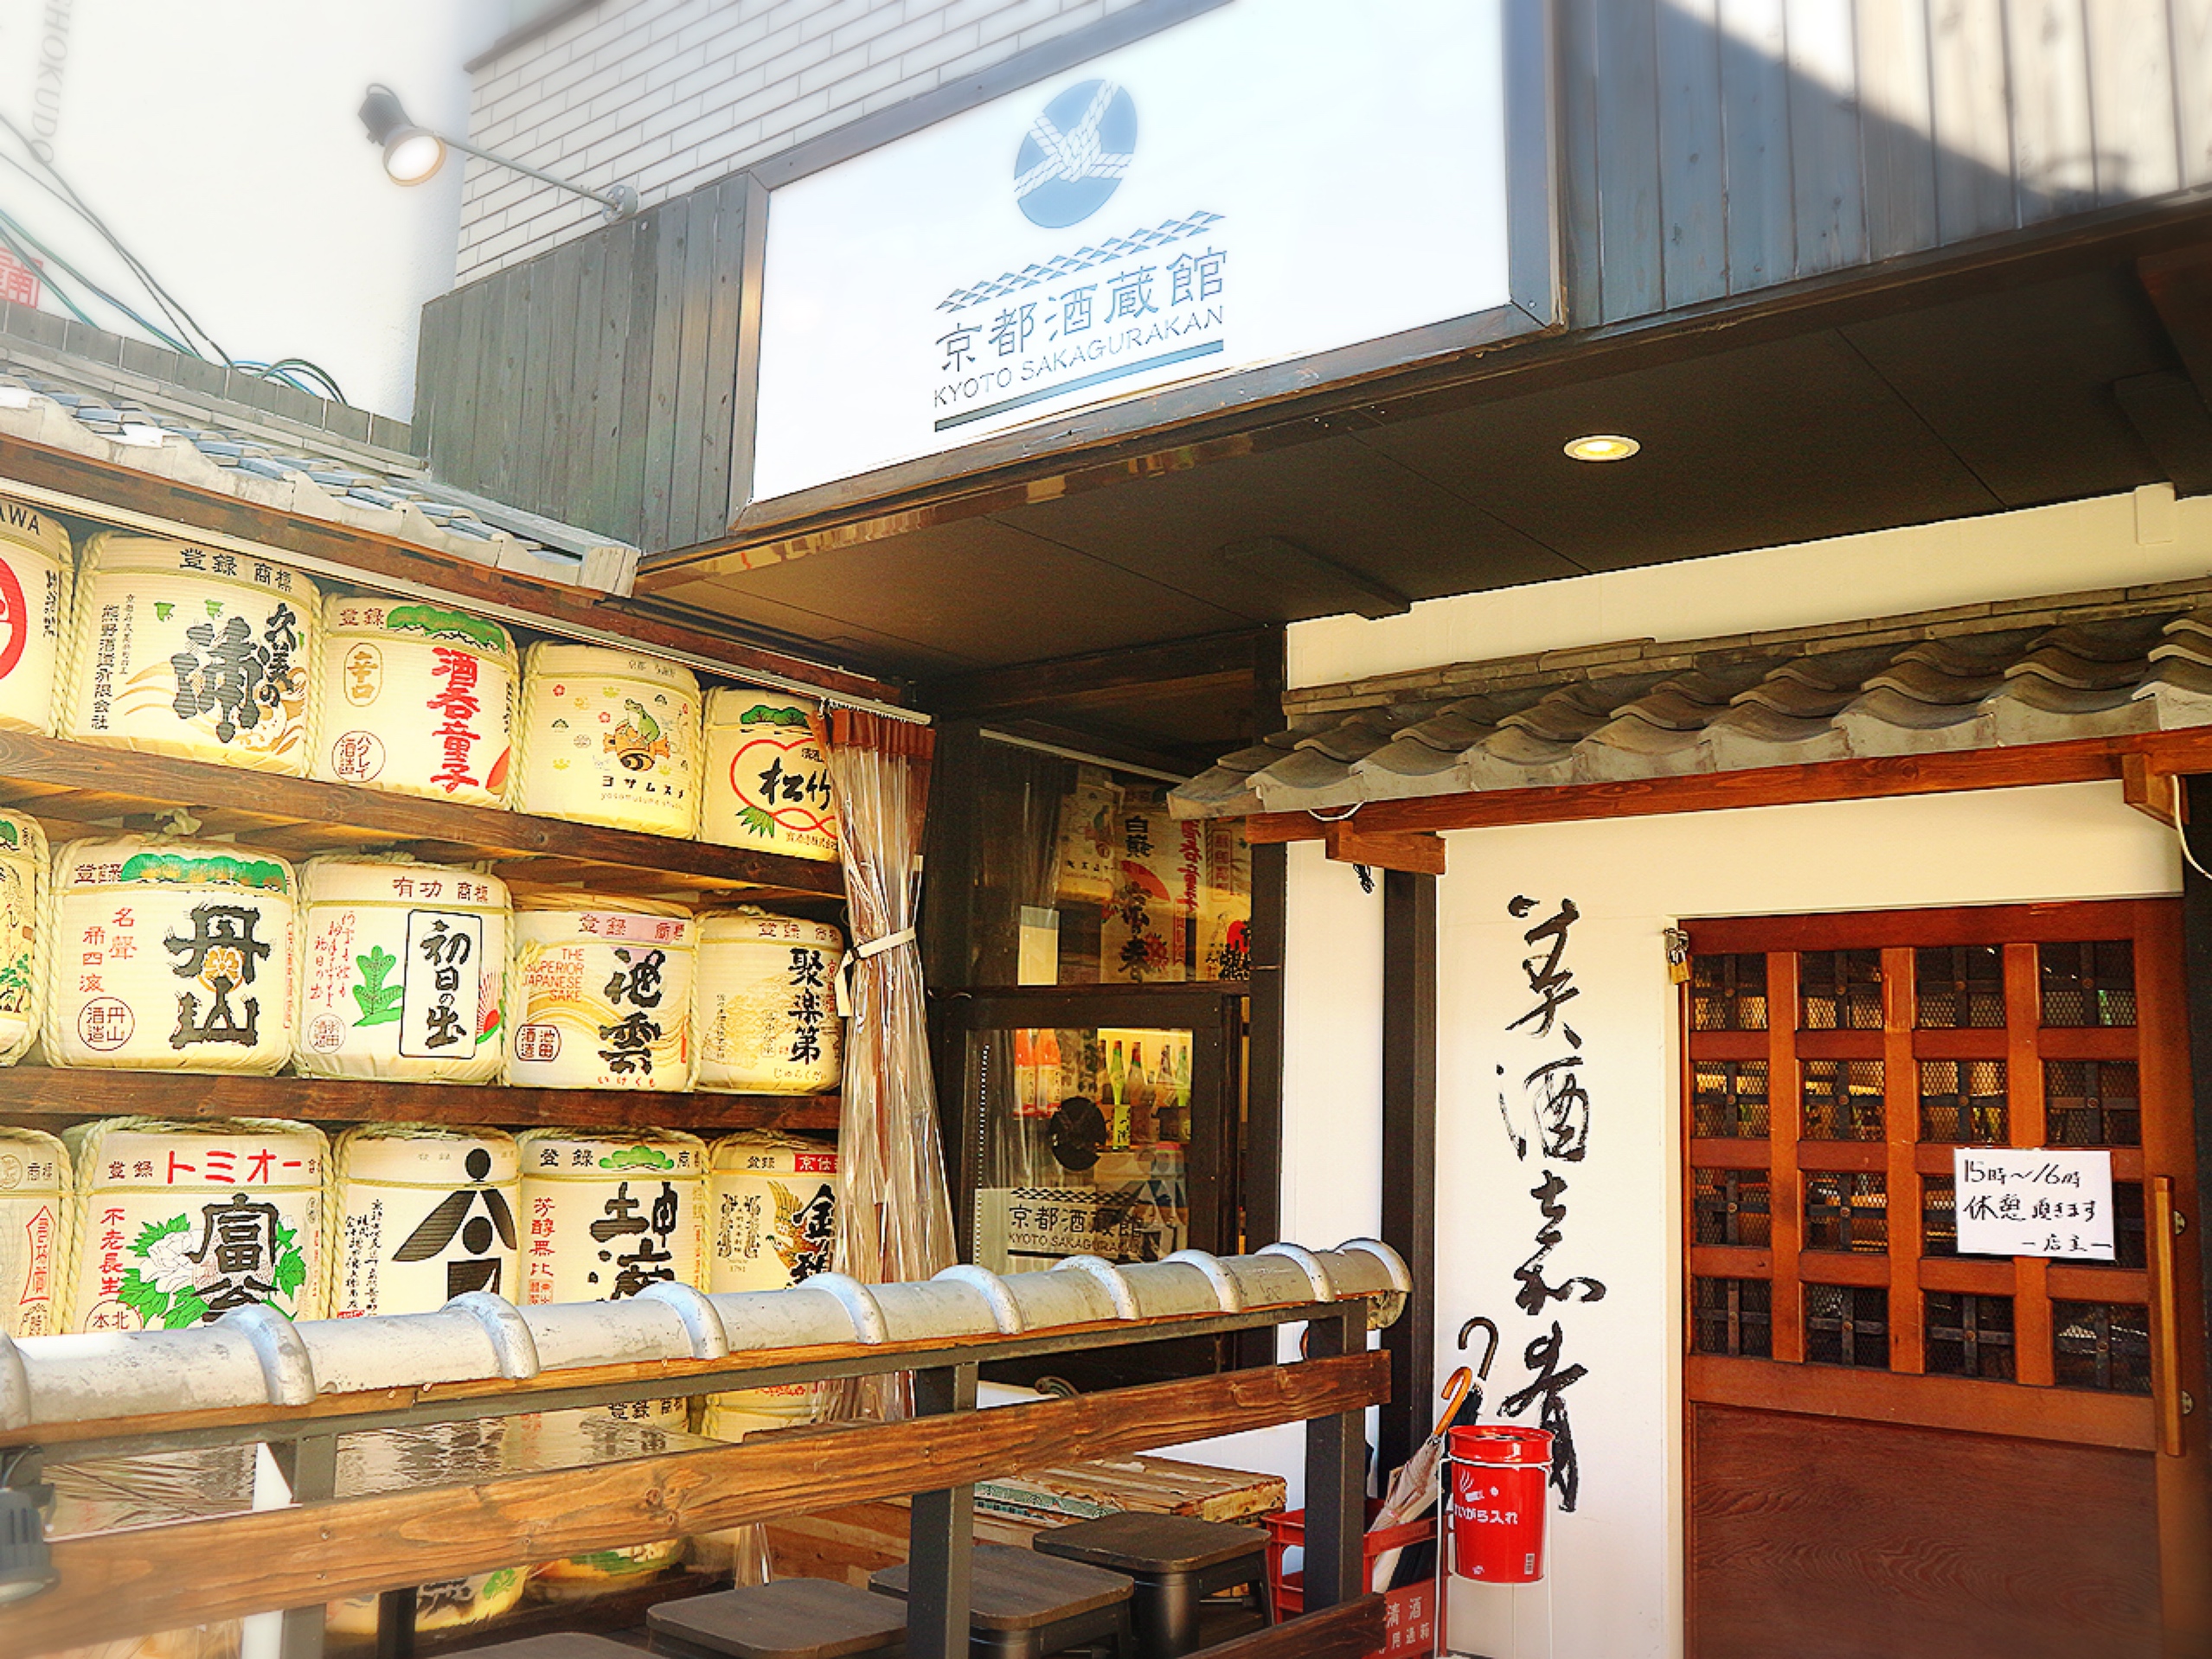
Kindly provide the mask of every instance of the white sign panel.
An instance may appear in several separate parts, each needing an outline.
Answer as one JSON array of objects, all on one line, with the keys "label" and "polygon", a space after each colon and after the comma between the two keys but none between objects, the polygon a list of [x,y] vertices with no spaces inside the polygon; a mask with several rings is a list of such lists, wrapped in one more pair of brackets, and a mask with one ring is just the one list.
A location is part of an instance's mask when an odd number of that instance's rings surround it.
[{"label": "white sign panel", "polygon": [[412,908],[407,916],[403,974],[401,1055],[426,1058],[465,1058],[473,1052],[483,956],[483,918],[468,913]]},{"label": "white sign panel", "polygon": [[2110,1153],[2103,1151],[1962,1148],[1954,1149],[1954,1184],[1958,1249],[1959,1253],[2087,1259],[2108,1261],[2115,1259]]},{"label": "white sign panel", "polygon": [[1376,0],[1349,28],[1342,0],[1232,0],[1218,9],[775,190],[768,208],[753,495],[761,500],[953,448],[1148,389],[1311,355],[1497,308],[1510,302],[1500,0]]}]

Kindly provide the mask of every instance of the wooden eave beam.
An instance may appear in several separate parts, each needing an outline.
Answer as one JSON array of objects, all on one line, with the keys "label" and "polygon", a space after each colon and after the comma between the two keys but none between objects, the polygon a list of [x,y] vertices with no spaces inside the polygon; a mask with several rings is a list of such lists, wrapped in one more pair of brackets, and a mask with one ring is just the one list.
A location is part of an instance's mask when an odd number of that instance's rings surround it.
[{"label": "wooden eave beam", "polygon": [[[2132,767],[2148,801],[2177,776],[2212,772],[2212,727],[1950,753],[1858,759],[1624,781],[1469,792],[1364,802],[1353,819],[1326,822],[1304,811],[1254,814],[1244,820],[1248,841],[1255,844],[1322,839],[1337,858],[1338,847],[1451,830],[2124,779]],[[1352,861],[1401,868],[1377,858]]]},{"label": "wooden eave beam", "polygon": [[1348,819],[1326,823],[1323,829],[1327,858],[1331,861],[1416,874],[1442,875],[1446,867],[1446,846],[1436,832],[1377,830]]},{"label": "wooden eave beam", "polygon": [[196,531],[234,537],[280,554],[287,552],[354,567],[367,587],[395,580],[435,587],[458,597],[522,610],[546,618],[549,627],[565,624],[624,635],[644,649],[663,648],[726,663],[739,672],[747,668],[878,701],[900,701],[900,688],[866,676],[830,667],[641,613],[620,599],[464,560],[337,521],[293,513],[0,433],[0,492],[12,481],[84,501],[90,516],[106,504]]}]

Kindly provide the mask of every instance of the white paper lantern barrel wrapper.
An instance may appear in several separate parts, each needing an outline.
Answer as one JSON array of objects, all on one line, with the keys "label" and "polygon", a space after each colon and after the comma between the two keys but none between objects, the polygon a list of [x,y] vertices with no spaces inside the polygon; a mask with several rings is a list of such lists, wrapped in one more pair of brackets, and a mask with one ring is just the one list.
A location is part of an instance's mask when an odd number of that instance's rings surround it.
[{"label": "white paper lantern barrel wrapper", "polygon": [[520,1151],[512,1137],[493,1129],[372,1123],[345,1131],[335,1145],[335,1214],[330,1307],[331,1317],[434,1312],[455,1296],[482,1290],[521,1301]]},{"label": "white paper lantern barrel wrapper", "polygon": [[701,839],[715,844],[750,848],[805,859],[835,862],[839,857],[836,797],[830,777],[825,721],[817,703],[790,695],[739,687],[713,689],[706,700]]},{"label": "white paper lantern barrel wrapper", "polygon": [[499,625],[441,606],[381,597],[336,594],[324,599],[320,735],[312,772],[317,778],[489,807],[505,806],[510,781],[517,657],[510,635]]},{"label": "white paper lantern barrel wrapper", "polygon": [[697,681],[689,669],[641,655],[592,646],[540,643],[526,652],[517,745],[517,784],[512,804],[517,810],[587,823],[683,837],[694,836],[698,818],[701,700]]},{"label": "white paper lantern barrel wrapper", "polygon": [[263,1119],[165,1120],[134,1118],[106,1119],[65,1131],[74,1173],[69,1226],[68,1325],[77,1332],[184,1329],[244,1306],[264,1304],[296,1320],[324,1317],[326,1279],[324,1194],[329,1145],[322,1133],[307,1124]]},{"label": "white paper lantern barrel wrapper", "polygon": [[45,835],[34,819],[0,810],[0,1065],[13,1064],[27,1052],[39,1034],[46,991],[40,936],[42,930],[49,859]]},{"label": "white paper lantern barrel wrapper", "polygon": [[54,702],[68,620],[73,554],[67,529],[43,509],[0,495],[0,729],[48,734],[54,730]]},{"label": "white paper lantern barrel wrapper", "polygon": [[516,901],[513,918],[514,954],[510,979],[513,1027],[506,1076],[510,1086],[671,1092],[689,1088],[692,1066],[691,1010],[697,924],[681,906],[631,898],[561,892],[527,896]]},{"label": "white paper lantern barrel wrapper", "polygon": [[272,1073],[292,1058],[298,878],[285,861],[231,843],[125,836],[68,842],[57,851],[47,913],[52,945],[42,1048],[47,1063],[61,1066]]},{"label": "white paper lantern barrel wrapper", "polygon": [[61,1331],[61,1274],[65,1265],[69,1159],[61,1139],[30,1129],[0,1126],[0,1331],[12,1337],[52,1335]]},{"label": "white paper lantern barrel wrapper", "polygon": [[296,1034],[298,1066],[309,1075],[474,1084],[496,1083],[503,1065],[510,915],[506,885],[488,874],[392,857],[312,858],[301,866],[303,953]]},{"label": "white paper lantern barrel wrapper", "polygon": [[771,1094],[809,1094],[836,1089],[841,1079],[843,1022],[832,990],[845,943],[843,932],[831,924],[745,906],[700,917],[696,998],[699,1054],[696,1086],[702,1090]]},{"label": "white paper lantern barrel wrapper", "polygon": [[79,572],[70,659],[57,726],[62,737],[305,777],[312,758],[321,597],[307,578],[266,560],[157,537],[101,531],[88,541]]}]

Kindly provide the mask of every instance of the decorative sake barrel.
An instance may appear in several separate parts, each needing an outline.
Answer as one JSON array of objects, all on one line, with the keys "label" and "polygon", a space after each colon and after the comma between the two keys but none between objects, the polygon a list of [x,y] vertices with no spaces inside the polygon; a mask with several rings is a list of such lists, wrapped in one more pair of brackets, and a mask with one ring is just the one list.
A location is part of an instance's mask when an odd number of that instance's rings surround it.
[{"label": "decorative sake barrel", "polygon": [[511,975],[514,1031],[509,1047],[507,1081],[516,1086],[682,1091],[689,1087],[691,1066],[690,1018],[697,924],[683,906],[644,900],[563,892],[535,895],[517,901],[513,916],[514,954]]},{"label": "decorative sake barrel", "polygon": [[44,834],[35,820],[14,813],[0,811],[0,1065],[14,1064],[38,1037],[46,990],[39,938],[42,926],[49,855]]},{"label": "decorative sake barrel", "polygon": [[832,986],[844,947],[843,933],[830,924],[746,907],[702,915],[698,921],[696,1014],[699,1054],[696,1087],[737,1092],[804,1095],[834,1089],[841,1079],[842,1020],[834,1002]]},{"label": "decorative sake barrel", "polygon": [[61,735],[131,749],[305,776],[311,759],[320,595],[305,576],[253,556],[150,536],[103,531],[90,539],[79,574],[70,663],[57,723]]},{"label": "decorative sake barrel", "polygon": [[12,1337],[52,1335],[60,1331],[61,1279],[67,1255],[63,1227],[67,1208],[70,1162],[62,1143],[54,1137],[29,1129],[0,1126],[0,1332]]},{"label": "decorative sake barrel", "polygon": [[[529,1304],[628,1298],[662,1281],[702,1286],[705,1278],[704,1220],[707,1149],[701,1138],[677,1131],[640,1130],[626,1137],[547,1128],[519,1135],[523,1169],[521,1193],[525,1230],[523,1301]],[[537,1570],[536,1582],[554,1595],[587,1594],[658,1572],[682,1556],[684,1542],[676,1541],[609,1550],[547,1564]],[[598,1412],[549,1413],[548,1422],[588,1427],[591,1418],[681,1430],[689,1411],[685,1400],[675,1399],[618,1402]]]},{"label": "decorative sake barrel", "polygon": [[660,1281],[704,1285],[707,1146],[699,1137],[679,1131],[640,1129],[626,1136],[537,1128],[520,1134],[521,1200],[524,1222],[523,1294],[518,1299],[529,1304],[625,1299]]},{"label": "decorative sake barrel", "polygon": [[54,730],[54,703],[69,612],[72,566],[71,541],[66,527],[42,509],[0,495],[0,729],[48,733]]},{"label": "decorative sake barrel", "polygon": [[54,1066],[273,1073],[292,1057],[297,877],[286,862],[230,843],[128,836],[72,842],[57,850],[48,915],[55,949],[43,1024],[45,1060]]},{"label": "decorative sake barrel", "polygon": [[434,605],[373,596],[330,595],[324,600],[321,733],[312,772],[317,778],[484,806],[505,806],[509,790],[517,657],[510,636],[498,625]]},{"label": "decorative sake barrel", "polygon": [[435,1311],[457,1295],[479,1290],[520,1300],[520,1153],[514,1138],[497,1130],[401,1124],[369,1124],[346,1131],[336,1144],[334,1240],[330,1306],[332,1317]]},{"label": "decorative sake barrel", "polygon": [[[709,1150],[708,1291],[716,1293],[785,1289],[832,1267],[838,1185],[837,1154],[833,1145],[754,1130],[716,1140]],[[712,1438],[737,1441],[752,1432],[791,1426],[813,1419],[817,1390],[805,1383],[715,1393],[707,1398],[702,1431]],[[701,1560],[710,1566],[742,1559],[749,1545],[748,1528],[702,1534],[696,1543]]]},{"label": "decorative sake barrel", "polygon": [[79,1331],[180,1329],[211,1321],[236,1308],[262,1304],[296,1319],[322,1318],[325,1305],[324,1180],[329,1146],[321,1132],[307,1124],[261,1119],[165,1120],[129,1117],[77,1125],[64,1132],[74,1171],[70,1217],[69,1329]]},{"label": "decorative sake barrel", "polygon": [[510,920],[508,888],[491,874],[394,858],[311,859],[300,868],[303,948],[296,1038],[299,1068],[308,1074],[481,1084],[497,1082],[502,1072]]},{"label": "decorative sake barrel", "polygon": [[[490,1573],[439,1581],[417,1587],[413,1630],[426,1632],[484,1624],[509,1611],[522,1600],[530,1579],[528,1568],[515,1566],[499,1568]],[[378,1633],[380,1598],[373,1594],[328,1603],[324,1627],[327,1633],[354,1637],[373,1637]]]},{"label": "decorative sake barrel", "polygon": [[718,1294],[783,1289],[831,1268],[838,1183],[838,1154],[834,1145],[761,1131],[747,1131],[714,1142],[708,1156],[708,1291]]},{"label": "decorative sake barrel", "polygon": [[825,726],[817,703],[792,695],[739,687],[715,689],[706,698],[701,839],[718,844],[754,848],[794,857],[834,862],[839,857],[836,802],[830,771]]},{"label": "decorative sake barrel", "polygon": [[698,814],[700,697],[696,679],[689,669],[642,655],[592,646],[540,643],[526,653],[517,755],[519,777],[512,804],[517,810],[623,829],[685,837],[694,835]]}]

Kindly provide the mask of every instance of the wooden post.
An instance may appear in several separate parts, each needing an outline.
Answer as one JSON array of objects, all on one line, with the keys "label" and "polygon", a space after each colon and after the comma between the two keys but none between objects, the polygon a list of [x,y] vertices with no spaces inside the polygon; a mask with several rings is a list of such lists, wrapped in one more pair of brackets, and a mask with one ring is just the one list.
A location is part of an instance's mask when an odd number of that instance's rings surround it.
[{"label": "wooden post", "polygon": [[[321,1434],[271,1445],[271,1450],[297,1503],[305,1504],[330,1499],[335,1496],[338,1441],[336,1434]],[[327,1607],[321,1602],[288,1608],[281,1615],[280,1659],[322,1659]]]},{"label": "wooden post", "polygon": [[[1310,1418],[1306,1425],[1305,1606],[1309,1612],[1331,1607],[1363,1594],[1362,1544],[1364,1529],[1364,1412]],[[1364,1305],[1340,1313],[1316,1317],[1308,1326],[1308,1358],[1323,1359],[1364,1350],[1366,1335]]]},{"label": "wooden post", "polygon": [[1381,1236],[1407,1263],[1413,1286],[1404,1314],[1382,1336],[1391,1363],[1391,1400],[1380,1412],[1377,1470],[1386,1474],[1410,1459],[1433,1429],[1435,1314],[1435,1137],[1437,1022],[1436,877],[1388,868],[1383,874],[1382,1081]]},{"label": "wooden post", "polygon": [[[911,1510],[907,1652],[914,1659],[965,1659],[968,1651],[973,1533],[973,1486],[965,1485],[914,1494]],[[915,1416],[923,1417],[976,1410],[978,1369],[974,1364],[920,1370],[914,1374]]]},{"label": "wooden post", "polygon": [[[1247,1064],[1245,1139],[1239,1178],[1243,1206],[1243,1250],[1253,1251],[1279,1239],[1285,1014],[1283,971],[1287,902],[1287,847],[1277,842],[1251,848],[1252,895]],[[1241,1366],[1273,1365],[1277,1358],[1277,1331],[1271,1327],[1241,1333],[1235,1342]]]},{"label": "wooden post", "polygon": [[[2186,857],[2183,863],[2183,964],[2193,1098],[2197,1193],[2212,1195],[2212,881]],[[2208,1371],[2212,1371],[2212,1242],[2202,1216],[2190,1216],[2188,1231],[2174,1243],[2177,1251],[2195,1250],[2204,1262],[2203,1285]],[[2178,778],[2185,822],[2200,826],[2212,825],[2212,774]],[[2207,850],[2198,848],[2196,857],[2206,858]]]}]

